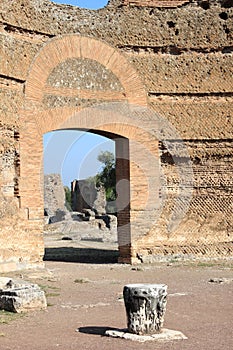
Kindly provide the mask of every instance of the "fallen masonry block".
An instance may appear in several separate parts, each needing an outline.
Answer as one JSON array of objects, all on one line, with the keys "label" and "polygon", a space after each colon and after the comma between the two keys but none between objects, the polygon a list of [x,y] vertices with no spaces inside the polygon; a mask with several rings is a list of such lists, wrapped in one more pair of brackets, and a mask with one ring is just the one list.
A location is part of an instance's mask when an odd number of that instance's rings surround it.
[{"label": "fallen masonry block", "polygon": [[47,307],[47,303],[44,291],[43,292],[37,284],[31,284],[27,282],[19,280],[14,280],[6,277],[4,278],[0,278],[0,310],[3,310],[11,312],[19,313],[37,310],[46,309]]}]

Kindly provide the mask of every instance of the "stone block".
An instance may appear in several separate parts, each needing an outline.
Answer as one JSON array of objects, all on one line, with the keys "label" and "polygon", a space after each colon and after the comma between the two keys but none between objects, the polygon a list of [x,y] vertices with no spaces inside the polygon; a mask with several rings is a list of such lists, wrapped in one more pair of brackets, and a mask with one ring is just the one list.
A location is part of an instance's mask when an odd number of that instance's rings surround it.
[{"label": "stone block", "polygon": [[44,291],[42,291],[38,285],[29,283],[24,281],[13,280],[7,277],[5,278],[0,278],[0,309],[6,311],[18,313],[27,312],[31,310],[37,310],[46,309],[47,304]]}]

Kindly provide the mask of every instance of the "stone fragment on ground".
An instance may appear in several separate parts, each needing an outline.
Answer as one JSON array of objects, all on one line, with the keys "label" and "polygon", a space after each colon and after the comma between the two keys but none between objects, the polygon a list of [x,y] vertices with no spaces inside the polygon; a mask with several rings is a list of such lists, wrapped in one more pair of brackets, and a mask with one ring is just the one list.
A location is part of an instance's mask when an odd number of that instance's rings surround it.
[{"label": "stone fragment on ground", "polygon": [[167,341],[180,340],[184,340],[188,338],[181,332],[164,328],[159,333],[148,335],[140,335],[129,333],[126,329],[120,330],[107,330],[105,333],[106,336],[110,336],[111,337],[124,339],[128,340],[141,342],[152,341]]},{"label": "stone fragment on ground", "polygon": [[0,310],[4,310],[6,311],[18,313],[27,312],[33,310],[41,310],[47,308],[47,304],[45,295],[44,291],[40,289],[40,287],[36,284],[32,284],[22,280],[17,280],[6,277],[0,277]]},{"label": "stone fragment on ground", "polygon": [[233,278],[225,278],[219,277],[221,278],[210,278],[208,282],[211,283],[222,284],[229,283],[233,282]]}]

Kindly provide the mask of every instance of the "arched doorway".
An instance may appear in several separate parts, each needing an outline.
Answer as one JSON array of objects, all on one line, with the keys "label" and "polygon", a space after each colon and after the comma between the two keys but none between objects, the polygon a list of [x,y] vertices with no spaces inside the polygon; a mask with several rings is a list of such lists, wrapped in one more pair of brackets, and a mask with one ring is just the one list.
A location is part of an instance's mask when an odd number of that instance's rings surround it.
[{"label": "arched doorway", "polygon": [[[154,176],[150,170],[150,160],[145,167],[148,171],[147,178],[136,162],[130,160],[138,158],[138,162],[142,161],[143,155],[139,149],[142,145],[152,154],[157,155],[158,144],[148,128],[147,121],[140,119],[140,115],[137,111],[138,107],[147,108],[147,99],[143,86],[137,74],[125,57],[114,48],[100,41],[76,35],[67,35],[49,41],[41,50],[33,62],[26,84],[25,95],[25,107],[21,112],[23,127],[21,131],[20,146],[21,170],[19,188],[20,206],[26,211],[30,225],[37,224],[39,236],[40,227],[43,217],[43,200],[42,181],[43,167],[42,162],[43,154],[42,135],[52,130],[69,129],[81,129],[106,135],[116,141],[117,179],[119,195],[118,222],[118,240],[120,257],[119,262],[132,262],[134,255],[132,244],[132,235],[135,237],[144,230],[140,222],[135,219],[138,213],[146,210],[145,205],[148,201],[148,194],[147,185],[148,179]],[[130,185],[134,188],[135,199],[130,192]],[[42,256],[43,244],[42,239],[39,248]],[[151,210],[152,203],[146,206]]]},{"label": "arched doorway", "polygon": [[[115,178],[116,168],[115,141],[119,136],[109,134],[96,130],[95,133],[74,129],[58,130],[44,135],[44,196],[45,220],[44,233],[45,253],[44,260],[62,260],[76,262],[115,263],[118,257],[117,220],[116,204],[128,203],[124,192],[118,195],[117,202],[115,198],[116,183]],[[117,159],[117,171],[122,160]],[[119,216],[121,217],[122,209],[118,205]],[[128,187],[130,182],[126,180]],[[119,186],[121,179],[118,183],[118,194]]]}]

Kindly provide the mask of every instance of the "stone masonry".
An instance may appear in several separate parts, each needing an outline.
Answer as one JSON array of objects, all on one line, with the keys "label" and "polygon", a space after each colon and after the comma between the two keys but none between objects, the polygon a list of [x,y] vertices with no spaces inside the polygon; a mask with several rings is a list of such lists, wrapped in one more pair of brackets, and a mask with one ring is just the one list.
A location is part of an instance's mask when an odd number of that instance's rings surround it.
[{"label": "stone masonry", "polygon": [[93,208],[97,193],[95,186],[95,184],[86,180],[73,180],[71,184],[71,192],[72,210],[75,211],[79,212],[83,212],[84,209],[91,209]]},{"label": "stone masonry", "polygon": [[68,210],[65,205],[66,200],[65,199],[65,192],[64,188],[60,174],[48,174],[44,176],[44,207],[45,215],[50,223],[52,223],[58,221],[64,220],[68,213]]},{"label": "stone masonry", "polygon": [[0,80],[1,100],[0,125],[0,272],[42,265],[44,251],[43,236],[44,213],[43,192],[43,134],[53,130],[70,129],[84,129],[114,139],[116,146],[116,161],[119,261],[124,262],[152,261],[154,256],[170,254],[192,254],[204,256],[228,256],[232,254],[233,228],[232,214],[233,126],[232,116],[233,94],[232,54],[233,42],[232,28],[233,6],[232,0],[172,0],[168,1],[110,0],[105,8],[95,11],[69,6],[55,4],[48,0],[2,0],[0,6],[0,39],[1,45]]},{"label": "stone masonry", "polygon": [[81,213],[87,209],[92,209],[94,216],[98,216],[106,214],[106,194],[105,190],[103,186],[96,188],[95,183],[85,179],[83,180],[73,180],[71,184],[71,193],[72,211],[76,211]]}]

